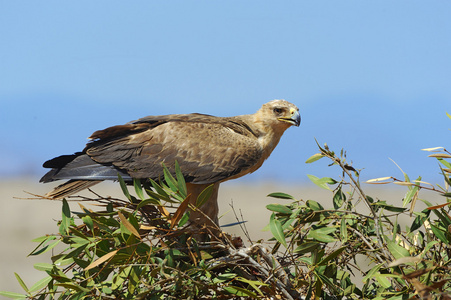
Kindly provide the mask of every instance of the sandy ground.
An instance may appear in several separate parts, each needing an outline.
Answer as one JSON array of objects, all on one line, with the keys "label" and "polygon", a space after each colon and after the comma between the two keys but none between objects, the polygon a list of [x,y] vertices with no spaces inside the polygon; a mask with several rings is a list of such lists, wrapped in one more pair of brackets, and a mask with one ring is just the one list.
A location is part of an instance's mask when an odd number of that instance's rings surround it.
[{"label": "sandy ground", "polygon": [[[30,288],[38,280],[44,278],[46,274],[33,268],[33,264],[45,262],[49,264],[51,253],[33,257],[28,257],[29,253],[38,245],[30,241],[51,232],[55,234],[58,230],[55,222],[61,218],[61,203],[57,201],[16,199],[15,197],[24,198],[30,197],[23,190],[37,194],[44,194],[51,189],[52,185],[48,184],[39,184],[37,179],[0,180],[0,236],[1,240],[0,253],[0,291],[24,292],[15,278],[14,272],[18,273]],[[253,240],[267,239],[271,236],[269,232],[260,231],[268,224],[270,213],[264,206],[271,203],[289,203],[284,200],[265,197],[271,192],[284,192],[292,195],[297,198],[306,200],[311,199],[320,202],[327,208],[332,207],[330,192],[319,188],[313,185],[289,186],[273,183],[257,184],[229,182],[221,186],[219,198],[220,215],[225,214],[220,220],[220,224],[228,224],[236,221],[235,217],[230,208],[232,201],[235,210],[243,215],[248,230]],[[387,189],[387,186],[371,186],[365,191],[370,195],[394,204],[400,205],[406,190],[402,188]],[[122,194],[118,185],[111,183],[103,183],[93,188],[99,194],[120,197]],[[238,226],[223,229],[227,232],[244,237],[243,233]],[[438,196],[433,195],[427,199],[434,203],[442,203]],[[77,203],[71,203],[71,210],[79,210]]]}]

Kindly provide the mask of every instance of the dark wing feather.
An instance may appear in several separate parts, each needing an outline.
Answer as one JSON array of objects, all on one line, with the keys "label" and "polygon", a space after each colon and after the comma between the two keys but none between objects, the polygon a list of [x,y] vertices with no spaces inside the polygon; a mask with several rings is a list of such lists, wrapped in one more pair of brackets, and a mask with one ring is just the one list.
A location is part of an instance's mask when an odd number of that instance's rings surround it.
[{"label": "dark wing feather", "polygon": [[126,173],[118,169],[111,165],[106,165],[100,164],[91,159],[89,156],[80,152],[73,155],[65,155],[55,158],[44,163],[44,167],[49,167],[53,169],[50,171],[41,178],[40,182],[52,182],[52,181],[69,179],[74,180],[116,180],[119,174],[126,180],[132,180],[132,178]]}]

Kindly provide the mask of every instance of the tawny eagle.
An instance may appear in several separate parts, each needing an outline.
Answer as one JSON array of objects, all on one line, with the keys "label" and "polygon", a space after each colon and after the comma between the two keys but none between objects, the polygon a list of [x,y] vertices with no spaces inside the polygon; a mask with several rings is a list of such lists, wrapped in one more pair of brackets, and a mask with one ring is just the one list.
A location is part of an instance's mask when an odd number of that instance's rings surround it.
[{"label": "tawny eagle", "polygon": [[187,183],[187,191],[191,196],[190,201],[194,203],[200,193],[209,185],[214,184],[213,195],[200,209],[217,224],[218,220],[218,208],[217,199],[219,186],[221,182],[243,176],[257,170],[269,156],[276,146],[285,130],[293,125],[300,126],[299,108],[284,100],[274,100],[265,104],[254,114],[229,117],[219,117],[202,114],[178,114],[158,116],[148,116],[126,124],[114,126],[94,132],[84,150],[71,155],[63,155],[44,162],[43,167],[52,169],[41,178],[40,182],[50,182],[58,180],[69,180],[47,194],[49,198],[60,199],[92,186],[104,180],[116,180],[119,173],[125,181],[130,181],[134,178],[145,179],[151,178],[157,180],[163,176],[163,164],[169,168],[174,166],[177,161]]}]

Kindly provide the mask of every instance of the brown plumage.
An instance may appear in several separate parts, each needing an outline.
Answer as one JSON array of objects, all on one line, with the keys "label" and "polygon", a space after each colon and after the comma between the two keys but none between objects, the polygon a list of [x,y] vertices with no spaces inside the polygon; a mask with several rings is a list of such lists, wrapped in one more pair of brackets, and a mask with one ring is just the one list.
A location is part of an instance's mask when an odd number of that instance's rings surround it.
[{"label": "brown plumage", "polygon": [[[283,100],[274,100],[263,105],[255,114],[230,117],[218,117],[201,114],[188,114],[157,116],[149,116],[124,125],[115,126],[94,132],[84,150],[71,155],[65,155],[57,157],[44,163],[44,167],[52,169],[41,178],[41,182],[49,182],[57,180],[70,180],[48,193],[46,197],[58,199],[63,198],[105,180],[116,180],[119,173],[127,182],[135,178],[145,179],[150,178],[157,180],[163,176],[162,162],[172,171],[177,160],[187,183],[187,188],[193,203],[201,191],[209,185],[214,184],[214,194],[201,209],[205,213],[217,224],[218,220],[217,196],[219,184],[224,181],[239,177],[257,170],[269,156],[278,143],[284,131],[292,125],[299,126],[300,122],[299,110],[295,105]],[[196,212],[191,219],[201,218]]]}]

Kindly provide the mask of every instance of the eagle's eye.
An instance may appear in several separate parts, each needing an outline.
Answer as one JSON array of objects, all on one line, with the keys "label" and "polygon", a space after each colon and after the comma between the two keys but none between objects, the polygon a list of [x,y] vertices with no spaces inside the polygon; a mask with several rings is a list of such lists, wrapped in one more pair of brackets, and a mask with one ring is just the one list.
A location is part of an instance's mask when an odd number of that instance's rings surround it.
[{"label": "eagle's eye", "polygon": [[274,108],[273,111],[278,114],[281,114],[283,111],[283,109],[279,108]]}]

